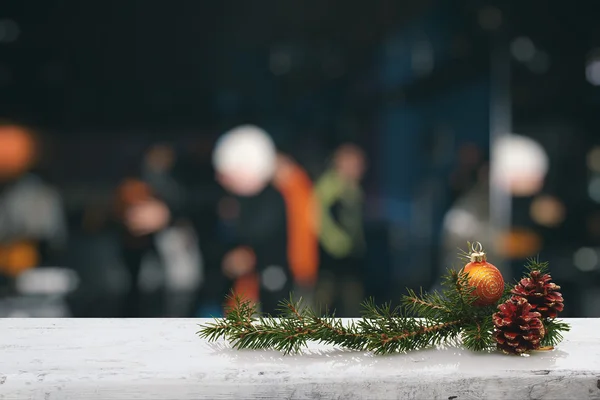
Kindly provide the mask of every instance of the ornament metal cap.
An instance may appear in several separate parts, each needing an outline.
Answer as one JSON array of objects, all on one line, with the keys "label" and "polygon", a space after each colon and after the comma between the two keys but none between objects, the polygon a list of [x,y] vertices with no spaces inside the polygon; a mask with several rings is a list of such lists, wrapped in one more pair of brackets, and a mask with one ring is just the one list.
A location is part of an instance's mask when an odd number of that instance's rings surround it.
[{"label": "ornament metal cap", "polygon": [[483,251],[483,248],[480,242],[473,242],[471,246],[472,251],[470,255],[470,261],[473,262],[485,262],[486,260],[486,255]]}]

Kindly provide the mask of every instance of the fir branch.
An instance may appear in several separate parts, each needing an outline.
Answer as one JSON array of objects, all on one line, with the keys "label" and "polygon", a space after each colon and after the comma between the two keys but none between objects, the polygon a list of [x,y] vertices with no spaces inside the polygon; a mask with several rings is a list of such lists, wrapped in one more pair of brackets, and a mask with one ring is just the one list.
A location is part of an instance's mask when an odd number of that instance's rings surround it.
[{"label": "fir branch", "polygon": [[[427,293],[422,290],[418,293],[409,289],[407,295],[403,296],[400,306],[393,307],[391,303],[376,305],[372,298],[364,301],[362,318],[356,321],[343,321],[332,314],[321,316],[305,305],[301,298],[295,302],[292,297],[280,303],[279,312],[282,317],[257,316],[257,305],[233,295],[233,306],[228,309],[225,317],[201,327],[198,335],[210,341],[225,339],[238,349],[273,349],[288,353],[300,352],[311,341],[356,350],[371,351],[377,354],[412,351],[454,341],[460,338],[467,349],[478,351],[490,349],[494,345],[492,316],[496,310],[495,305],[485,306],[473,306],[476,299],[475,287],[470,286],[467,274],[450,269],[443,281],[443,291]],[[546,334],[542,342],[543,346],[554,346],[563,339],[562,333],[569,330],[569,325],[560,321],[545,319],[544,323]],[[537,270],[546,271],[547,264],[531,259],[526,267],[531,271]],[[512,284],[506,284],[502,301],[511,296]]]},{"label": "fir branch", "polygon": [[448,299],[453,306],[452,310],[453,310],[461,315],[467,315],[472,313],[476,309],[472,305],[477,299],[475,292],[475,287],[469,284],[468,274],[457,272],[453,270],[449,270],[447,275],[441,284],[445,288],[444,292]]},{"label": "fir branch", "polygon": [[490,313],[484,317],[476,319],[471,321],[467,321],[463,327],[461,338],[463,343],[466,348],[475,351],[481,351],[488,350],[494,347],[495,343],[492,334],[494,327]]},{"label": "fir branch", "polygon": [[303,298],[301,297],[295,302],[293,298],[293,294],[290,293],[290,296],[288,300],[280,301],[277,309],[283,317],[296,318],[300,322],[304,322],[305,318],[309,316],[310,312],[309,308],[305,304]]},{"label": "fir branch", "polygon": [[406,316],[406,309],[399,307],[392,309],[389,303],[377,307],[371,299],[363,303],[364,311],[363,317],[358,323],[361,332],[367,339],[366,349],[377,354],[385,354],[397,352],[405,352],[429,347],[457,337],[459,333],[461,320],[454,320],[438,321],[428,318],[412,318]]},{"label": "fir branch", "polygon": [[525,264],[525,268],[528,272],[528,276],[531,272],[535,271],[538,271],[543,274],[548,273],[549,271],[549,263],[547,262],[542,262],[539,260],[539,256],[537,257],[532,257],[527,259],[527,263]]},{"label": "fir branch", "polygon": [[458,259],[466,262],[470,262],[471,260],[471,252],[473,244],[471,242],[467,241],[467,250],[465,250],[459,247],[458,250],[459,250],[458,255]]},{"label": "fir branch", "polygon": [[512,291],[517,283],[517,282],[512,283],[505,282],[503,293],[499,303],[500,304],[504,303],[509,298],[513,295]]},{"label": "fir branch", "polygon": [[403,310],[399,307],[392,309],[391,303],[384,303],[382,306],[376,305],[373,298],[370,298],[362,303],[362,320],[360,320],[358,324],[363,330],[365,332],[372,334],[380,334],[388,332],[392,332],[404,329],[406,327],[401,323],[401,319],[405,316]]},{"label": "fir branch", "polygon": [[[301,299],[295,303],[290,297],[290,300],[282,303],[282,310],[287,311],[290,316],[302,324],[301,329],[297,328],[297,332],[285,340],[296,339],[302,336],[304,346],[308,340],[316,341],[325,344],[336,345],[352,349],[359,350],[363,348],[366,340],[357,330],[355,325],[352,321],[346,327],[341,320],[331,316],[326,315],[322,317],[318,315],[308,307],[303,306]],[[300,350],[299,345],[292,349],[296,352]]]},{"label": "fir branch", "polygon": [[233,304],[225,308],[226,318],[216,318],[215,322],[201,327],[197,333],[200,337],[211,341],[215,341],[219,339],[227,339],[243,332],[252,326],[253,316],[257,314],[257,309],[258,305],[249,300],[245,299],[238,295],[232,293],[226,296],[226,300],[231,300]]},{"label": "fir branch", "polygon": [[460,330],[459,327],[462,321],[458,320],[435,324],[428,321],[422,322],[409,318],[404,319],[407,326],[406,330],[398,332],[394,334],[382,333],[378,336],[372,336],[368,344],[368,349],[379,355],[400,352],[412,351],[434,346],[443,342],[457,337]]},{"label": "fir branch", "polygon": [[359,333],[352,322],[349,327],[344,327],[341,321],[333,317],[317,317],[311,309],[303,305],[302,300],[294,301],[290,299],[280,303],[278,310],[282,314],[282,318],[273,318],[269,316],[262,316],[253,320],[245,318],[253,313],[248,310],[248,304],[243,301],[236,301],[230,313],[225,318],[203,327],[198,333],[203,338],[212,341],[222,338],[227,339],[235,349],[272,349],[280,351],[286,354],[300,352],[302,348],[307,346],[308,341],[315,341],[358,350],[365,348],[366,338]]},{"label": "fir branch", "polygon": [[312,319],[313,323],[313,340],[323,344],[334,345],[354,350],[364,350],[368,341],[368,337],[359,331],[355,323],[351,322],[346,326],[344,326],[342,321],[333,317],[318,317],[316,316]]},{"label": "fir branch", "polygon": [[436,291],[429,293],[424,292],[422,288],[418,295],[413,289],[408,289],[407,294],[403,296],[402,303],[408,313],[424,318],[433,318],[437,319],[445,317],[452,312],[449,307],[448,300],[440,293]]},{"label": "fir branch", "polygon": [[238,324],[236,319],[237,315],[229,313],[227,318],[233,322],[230,327],[230,330],[226,337],[231,343],[234,348],[241,349],[273,349],[281,351],[285,353],[296,352],[302,347],[306,345],[307,337],[312,332],[305,326],[301,300],[297,302],[293,302],[290,296],[290,300],[281,302],[278,308],[282,316],[281,318],[273,318],[269,316],[262,316],[252,319],[251,323],[243,325]]},{"label": "fir branch", "polygon": [[563,333],[570,331],[570,325],[564,322],[559,320],[546,318],[542,321],[544,325],[545,330],[545,334],[541,342],[541,346],[555,346],[560,343],[563,339]]},{"label": "fir branch", "polygon": [[268,317],[260,317],[258,322],[248,329],[233,336],[230,340],[233,347],[239,349],[272,349],[281,351],[285,353],[297,352],[302,347],[306,345],[306,331],[299,327],[291,320],[287,318],[276,319]]}]

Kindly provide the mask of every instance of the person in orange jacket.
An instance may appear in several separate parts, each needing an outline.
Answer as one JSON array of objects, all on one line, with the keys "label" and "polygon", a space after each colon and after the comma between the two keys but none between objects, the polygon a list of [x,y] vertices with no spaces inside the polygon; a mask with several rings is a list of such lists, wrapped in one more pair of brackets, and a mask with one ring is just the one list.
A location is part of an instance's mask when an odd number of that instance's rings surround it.
[{"label": "person in orange jacket", "polygon": [[296,161],[286,154],[279,152],[277,158],[277,166],[274,178],[274,185],[281,193],[286,204],[288,236],[288,258],[290,267],[296,286],[303,292],[313,290],[318,277],[319,255],[318,226],[318,206],[313,189],[313,184],[307,173]]},{"label": "person in orange jacket", "polygon": [[[285,203],[287,226],[287,259],[296,291],[305,297],[310,297],[315,288],[318,276],[319,258],[318,223],[319,206],[314,194],[312,181],[306,172],[295,160],[285,153],[277,152],[276,165],[273,177],[273,185],[282,196]],[[257,274],[247,274],[237,278],[234,284],[233,291],[247,299],[258,302],[260,297],[259,292],[260,283]],[[252,257],[252,253],[248,251],[244,254],[240,252],[231,255],[239,258]],[[231,264],[237,264],[232,259]]]}]

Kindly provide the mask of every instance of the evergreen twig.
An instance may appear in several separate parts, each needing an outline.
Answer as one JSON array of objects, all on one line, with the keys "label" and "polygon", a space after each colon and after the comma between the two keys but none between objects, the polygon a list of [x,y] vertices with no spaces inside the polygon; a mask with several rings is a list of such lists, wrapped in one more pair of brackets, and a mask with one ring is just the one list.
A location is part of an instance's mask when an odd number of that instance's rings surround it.
[{"label": "evergreen twig", "polygon": [[407,295],[403,296],[402,303],[408,313],[422,317],[429,318],[443,318],[453,311],[449,308],[451,305],[444,296],[444,295],[436,291],[429,293],[424,292],[422,288],[418,295],[413,289],[407,289]]},{"label": "evergreen twig", "polygon": [[547,262],[541,262],[538,257],[533,258],[533,257],[527,259],[527,263],[525,265],[525,269],[530,273],[534,271],[538,271],[543,274],[549,272],[549,263]]},{"label": "evergreen twig", "polygon": [[541,342],[542,346],[549,346],[553,347],[560,343],[563,339],[563,333],[570,331],[570,325],[562,321],[554,319],[546,319],[543,321],[545,330],[545,334]]},{"label": "evergreen twig", "polygon": [[493,349],[495,343],[492,336],[492,332],[494,328],[491,316],[491,313],[490,315],[474,319],[464,324],[462,335],[462,341],[465,347],[474,351],[481,351]]},{"label": "evergreen twig", "polygon": [[467,242],[467,250],[461,249],[463,248],[458,248],[458,259],[466,262],[470,262],[471,258],[471,250],[474,244],[468,241]]},{"label": "evergreen twig", "polygon": [[[273,349],[288,353],[298,353],[312,341],[354,350],[369,351],[378,354],[405,352],[455,342],[459,339],[466,348],[476,351],[488,350],[494,347],[492,316],[496,310],[496,305],[484,306],[473,306],[476,299],[475,288],[469,285],[467,274],[450,269],[442,281],[443,290],[429,293],[423,291],[417,292],[409,289],[398,307],[392,307],[391,303],[376,305],[373,299],[368,299],[362,305],[363,311],[361,319],[344,321],[328,313],[322,315],[305,305],[302,299],[294,301],[292,297],[280,303],[278,317],[257,316],[257,305],[232,294],[233,306],[228,309],[225,316],[201,327],[198,335],[210,341],[225,339],[238,349]],[[563,333],[569,330],[569,325],[561,321],[546,319],[544,323],[546,333],[542,342],[542,346],[556,346],[563,338]],[[536,270],[547,271],[548,265],[531,258],[526,266],[529,272]],[[500,302],[504,302],[511,294],[512,285],[507,284]]]}]

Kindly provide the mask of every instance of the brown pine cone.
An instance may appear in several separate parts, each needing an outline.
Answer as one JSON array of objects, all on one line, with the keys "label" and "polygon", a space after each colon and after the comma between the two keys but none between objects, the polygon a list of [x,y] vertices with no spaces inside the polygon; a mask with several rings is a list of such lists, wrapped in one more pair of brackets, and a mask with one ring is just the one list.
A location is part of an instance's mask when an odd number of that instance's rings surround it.
[{"label": "brown pine cone", "polygon": [[550,281],[553,280],[549,274],[533,270],[528,277],[523,278],[514,288],[511,292],[515,295],[523,297],[530,303],[534,310],[540,313],[542,318],[555,318],[558,313],[562,311],[564,307],[562,294],[558,291],[561,287]]},{"label": "brown pine cone", "polygon": [[540,313],[533,311],[531,306],[524,297],[513,296],[504,303],[498,306],[498,311],[493,316],[493,321],[495,328],[493,335],[497,343],[497,348],[507,354],[522,354],[532,350],[538,349],[545,332]]}]

